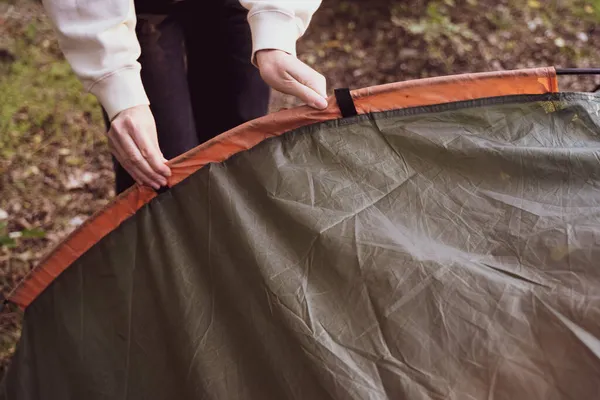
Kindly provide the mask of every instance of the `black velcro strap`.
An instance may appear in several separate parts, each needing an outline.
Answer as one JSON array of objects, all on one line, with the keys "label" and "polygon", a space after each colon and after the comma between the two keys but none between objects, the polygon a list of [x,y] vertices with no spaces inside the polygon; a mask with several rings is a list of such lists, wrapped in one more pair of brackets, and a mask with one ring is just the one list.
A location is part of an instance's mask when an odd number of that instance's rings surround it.
[{"label": "black velcro strap", "polygon": [[346,118],[354,116],[358,114],[353,101],[352,97],[348,88],[339,88],[334,91],[338,106],[340,109],[343,117]]}]

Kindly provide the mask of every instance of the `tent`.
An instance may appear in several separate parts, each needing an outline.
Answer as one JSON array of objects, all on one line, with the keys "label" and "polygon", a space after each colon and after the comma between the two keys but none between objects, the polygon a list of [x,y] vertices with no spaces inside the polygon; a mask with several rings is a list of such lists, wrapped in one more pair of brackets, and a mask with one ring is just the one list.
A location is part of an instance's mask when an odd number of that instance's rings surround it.
[{"label": "tent", "polygon": [[194,399],[412,399],[593,399],[600,393],[600,239],[600,95],[560,92],[554,67],[422,79],[356,90],[337,90],[324,112],[302,107],[280,111],[231,130],[170,162],[173,172],[168,189],[159,192],[138,185],[125,192],[64,240],[7,297],[26,311],[21,339],[0,390],[1,400]]}]

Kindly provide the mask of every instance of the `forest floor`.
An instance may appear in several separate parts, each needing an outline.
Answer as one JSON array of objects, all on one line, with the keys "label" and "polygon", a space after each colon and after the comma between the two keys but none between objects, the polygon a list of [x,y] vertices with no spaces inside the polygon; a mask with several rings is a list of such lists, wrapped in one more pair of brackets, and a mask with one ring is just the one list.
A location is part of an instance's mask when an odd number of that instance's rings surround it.
[{"label": "forest floor", "polygon": [[[100,110],[93,96],[82,94],[81,86],[62,57],[53,33],[40,5],[32,0],[0,0],[0,291],[6,294],[46,252],[114,196],[112,163],[104,133]],[[435,0],[429,1],[355,0],[349,1],[327,0],[314,18],[308,32],[298,43],[299,57],[327,76],[330,92],[337,87],[356,88],[417,78],[462,73],[544,66],[577,67],[600,67],[600,1],[560,0],[546,1],[526,0]],[[0,378],[19,339],[22,314],[8,306],[0,316]],[[561,88],[589,92],[600,83],[595,77],[561,79]],[[294,100],[276,93],[272,102],[272,110],[295,105]]]}]

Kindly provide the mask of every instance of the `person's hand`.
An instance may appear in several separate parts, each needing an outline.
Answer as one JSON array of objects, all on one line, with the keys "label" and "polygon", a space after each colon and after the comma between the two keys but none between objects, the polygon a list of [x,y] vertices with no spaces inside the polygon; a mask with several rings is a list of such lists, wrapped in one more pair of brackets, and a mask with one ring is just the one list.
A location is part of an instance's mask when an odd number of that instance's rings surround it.
[{"label": "person's hand", "polygon": [[148,105],[140,105],[121,111],[113,120],[108,135],[110,149],[119,162],[137,183],[150,186],[157,189],[167,184],[167,177],[171,175],[171,170],[165,165],[167,161],[159,148],[155,120]]},{"label": "person's hand", "polygon": [[323,109],[327,107],[326,79],[319,73],[295,57],[281,50],[261,50],[256,53],[256,63],[260,71],[261,76],[266,83],[274,89],[283,93],[295,96],[303,101],[310,106],[319,109]]}]

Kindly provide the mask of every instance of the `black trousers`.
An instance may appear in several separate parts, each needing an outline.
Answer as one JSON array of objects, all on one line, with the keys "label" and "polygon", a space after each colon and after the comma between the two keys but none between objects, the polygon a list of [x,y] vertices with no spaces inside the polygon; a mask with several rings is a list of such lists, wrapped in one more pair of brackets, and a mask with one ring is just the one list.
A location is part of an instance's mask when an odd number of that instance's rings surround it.
[{"label": "black trousers", "polygon": [[[203,9],[198,11],[196,1],[138,0],[136,6],[138,17],[136,32],[141,46],[141,76],[157,126],[159,145],[166,159],[171,159],[236,126],[264,115],[268,112],[270,89],[261,78],[258,70],[250,62],[252,46],[250,29],[247,20],[247,11],[235,0],[218,0],[202,1]],[[135,182],[115,159],[116,192],[121,193]]]}]

